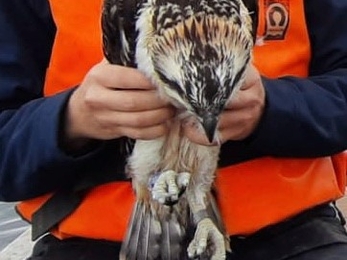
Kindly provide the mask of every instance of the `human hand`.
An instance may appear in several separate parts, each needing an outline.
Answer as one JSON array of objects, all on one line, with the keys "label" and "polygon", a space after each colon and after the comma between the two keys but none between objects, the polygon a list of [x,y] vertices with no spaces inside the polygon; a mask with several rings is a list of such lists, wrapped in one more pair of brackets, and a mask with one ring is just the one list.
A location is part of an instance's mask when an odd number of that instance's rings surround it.
[{"label": "human hand", "polygon": [[[242,140],[249,136],[256,128],[262,116],[265,105],[265,92],[259,71],[252,65],[247,68],[246,73],[245,80],[239,91],[234,96],[220,116],[217,134],[217,139],[211,145],[221,144],[229,140]],[[193,142],[204,145],[210,145],[204,132],[197,128],[195,124],[183,124],[183,130],[185,135]]]},{"label": "human hand", "polygon": [[174,116],[175,111],[168,103],[160,99],[155,88],[145,76],[135,69],[110,64],[104,61],[92,68],[86,75],[80,86],[72,94],[67,107],[65,122],[65,139],[73,141],[93,139],[105,140],[117,138],[125,136],[135,139],[151,139],[159,137],[166,133],[168,129],[167,125],[167,121]]}]

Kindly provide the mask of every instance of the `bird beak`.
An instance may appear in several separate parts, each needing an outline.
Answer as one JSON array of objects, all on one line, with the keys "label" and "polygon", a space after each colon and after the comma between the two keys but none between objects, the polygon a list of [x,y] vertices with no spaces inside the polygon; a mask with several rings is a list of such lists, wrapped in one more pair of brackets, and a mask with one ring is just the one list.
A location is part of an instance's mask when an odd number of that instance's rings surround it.
[{"label": "bird beak", "polygon": [[203,127],[206,135],[210,143],[212,143],[213,142],[218,120],[217,116],[209,112],[208,112],[203,116],[202,125]]}]

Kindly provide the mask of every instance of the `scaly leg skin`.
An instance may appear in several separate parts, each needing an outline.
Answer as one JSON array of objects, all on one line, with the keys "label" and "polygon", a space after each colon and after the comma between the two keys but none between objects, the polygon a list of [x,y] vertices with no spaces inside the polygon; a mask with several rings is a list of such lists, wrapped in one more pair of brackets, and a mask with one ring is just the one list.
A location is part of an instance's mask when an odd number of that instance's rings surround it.
[{"label": "scaly leg skin", "polygon": [[188,202],[191,209],[194,217],[195,223],[197,223],[197,228],[193,239],[189,245],[187,250],[189,258],[195,258],[201,255],[207,251],[208,247],[212,247],[213,251],[210,260],[221,260],[226,259],[226,248],[225,239],[222,233],[208,215],[205,204],[200,200],[197,199],[198,195],[202,195],[200,191],[196,192],[192,192],[189,194],[187,194]]},{"label": "scaly leg skin", "polygon": [[162,204],[171,205],[177,202],[180,196],[185,190],[189,183],[191,174],[187,172],[178,173],[172,170],[170,170],[154,175],[150,180],[150,189],[152,194],[152,198]]},{"label": "scaly leg skin", "polygon": [[[225,238],[214,222],[210,218],[207,212],[203,197],[205,197],[204,192],[197,190],[193,191],[188,188],[186,196],[196,224],[198,225],[193,239],[189,245],[187,250],[189,258],[195,258],[212,249],[210,260],[221,260],[226,259],[226,249]],[[152,198],[162,204],[171,205],[177,202],[181,193],[185,191],[189,184],[191,178],[191,174],[186,172],[179,173],[169,170],[164,172],[153,175],[149,182],[150,189],[152,194]]]}]

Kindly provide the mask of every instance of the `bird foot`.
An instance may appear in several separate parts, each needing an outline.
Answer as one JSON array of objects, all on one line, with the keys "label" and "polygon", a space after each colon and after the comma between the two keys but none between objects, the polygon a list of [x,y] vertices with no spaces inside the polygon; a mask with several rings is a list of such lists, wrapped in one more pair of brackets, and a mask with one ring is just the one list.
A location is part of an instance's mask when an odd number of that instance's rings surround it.
[{"label": "bird foot", "polygon": [[162,204],[168,205],[172,205],[176,203],[180,197],[184,192],[189,183],[191,174],[187,172],[178,173],[172,170],[166,171],[153,176],[150,180],[150,189],[152,194],[152,198]]},{"label": "bird foot", "polygon": [[195,233],[194,238],[189,245],[187,250],[189,258],[194,258],[198,257],[211,248],[213,252],[212,253],[211,260],[221,260],[226,259],[226,249],[224,237],[223,235],[216,226],[210,218],[205,218],[198,222],[196,233]]}]

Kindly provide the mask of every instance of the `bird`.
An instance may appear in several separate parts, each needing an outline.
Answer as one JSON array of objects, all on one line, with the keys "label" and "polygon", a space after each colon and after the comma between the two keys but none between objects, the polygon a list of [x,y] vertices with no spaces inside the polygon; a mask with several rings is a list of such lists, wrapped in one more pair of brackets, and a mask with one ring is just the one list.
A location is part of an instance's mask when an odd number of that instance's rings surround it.
[{"label": "bird", "polygon": [[[221,113],[237,94],[244,80],[246,69],[252,61],[252,50],[255,40],[257,21],[257,0],[104,0],[101,18],[104,57],[111,63],[136,68],[149,78],[156,87],[158,95],[176,107],[178,113],[170,123],[170,130],[165,136],[152,140],[135,140],[127,161],[127,173],[132,182],[136,199],[125,237],[122,243],[119,259],[129,260],[146,259],[180,260],[185,259],[226,259],[226,251],[230,251],[229,240],[213,192],[213,182],[216,175],[221,144],[219,139],[218,126]],[[210,145],[202,145],[192,142],[183,134],[182,124],[189,124],[205,135]]]}]

